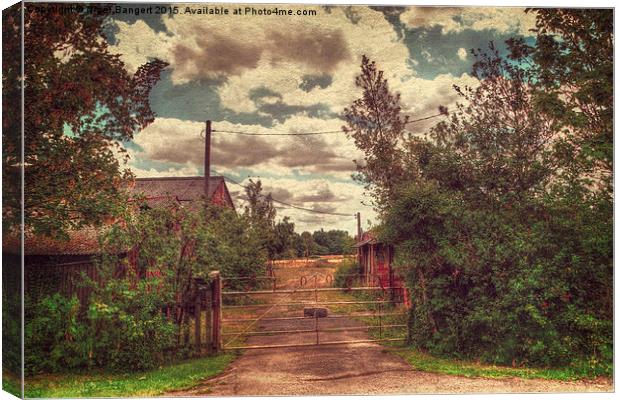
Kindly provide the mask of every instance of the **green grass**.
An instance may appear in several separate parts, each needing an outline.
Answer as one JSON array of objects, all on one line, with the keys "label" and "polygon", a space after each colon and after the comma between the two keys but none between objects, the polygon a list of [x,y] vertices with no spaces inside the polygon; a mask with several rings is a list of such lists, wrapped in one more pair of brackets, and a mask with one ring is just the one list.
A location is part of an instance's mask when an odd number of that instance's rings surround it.
[{"label": "green grass", "polygon": [[421,371],[439,373],[469,377],[502,378],[506,378],[515,377],[529,379],[535,378],[561,380],[564,381],[591,378],[588,373],[574,368],[552,369],[522,368],[516,368],[503,366],[487,365],[474,362],[442,358],[430,355],[410,347],[392,347],[385,350],[401,356],[404,359],[415,369]]},{"label": "green grass", "polygon": [[2,390],[3,390],[17,397],[21,397],[21,386],[19,378],[16,377],[10,374],[3,370],[2,383]]},{"label": "green grass", "polygon": [[234,354],[227,353],[222,355],[191,360],[165,366],[153,371],[129,373],[116,373],[96,372],[44,375],[26,378],[26,397],[44,397],[48,398],[61,397],[142,397],[157,396],[169,391],[188,389],[195,386],[205,379],[212,377],[221,373],[231,361],[235,358]]}]

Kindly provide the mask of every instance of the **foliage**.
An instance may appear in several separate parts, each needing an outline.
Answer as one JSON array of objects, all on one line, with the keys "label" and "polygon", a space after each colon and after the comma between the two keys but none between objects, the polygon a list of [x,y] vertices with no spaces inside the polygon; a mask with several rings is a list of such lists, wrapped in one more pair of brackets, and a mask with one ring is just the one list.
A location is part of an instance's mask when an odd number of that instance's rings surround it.
[{"label": "foliage", "polygon": [[[282,243],[277,243],[282,240],[286,241],[286,238],[276,236],[275,225],[276,210],[273,204],[271,193],[263,194],[262,182],[259,180],[255,182],[250,178],[249,184],[245,186],[245,191],[247,204],[244,210],[244,216],[249,222],[252,228],[261,239],[261,243],[259,247],[267,252],[269,260],[275,259],[277,253],[283,249],[277,247]],[[283,234],[286,230],[291,228],[286,226],[287,222],[280,228],[279,235]]]},{"label": "foliage", "polygon": [[536,45],[530,46],[521,39],[514,39],[508,42],[511,49],[511,58],[523,65],[527,65],[535,89],[534,98],[540,112],[549,117],[560,119],[563,127],[571,134],[564,141],[564,152],[570,152],[572,162],[564,164],[566,178],[577,171],[597,170],[596,178],[611,192],[613,161],[613,57],[614,52],[613,13],[607,9],[533,9],[528,12],[536,12]]},{"label": "foliage", "polygon": [[[2,294],[2,342],[3,346],[2,359],[3,370],[18,373],[22,370],[21,349],[21,317],[22,313],[21,304],[21,297],[19,293],[15,291],[7,290],[8,288],[4,286]],[[3,267],[5,272],[10,268],[17,269],[15,265],[9,266],[6,262]],[[3,276],[5,283],[7,277]]]},{"label": "foliage", "polygon": [[[143,66],[133,75],[129,73],[118,55],[110,53],[104,34],[105,15],[98,13],[64,13],[57,7],[32,3],[24,6],[24,45],[26,49],[24,63],[25,84],[23,141],[24,145],[24,223],[37,234],[64,238],[67,230],[100,223],[110,216],[118,213],[122,198],[121,182],[132,175],[128,170],[121,171],[116,153],[123,155],[124,150],[119,142],[131,139],[133,134],[153,121],[154,115],[149,106],[148,96],[166,63],[155,60]],[[7,228],[17,227],[20,221],[21,159],[21,105],[19,101],[22,81],[20,58],[6,56],[3,65],[3,107],[8,117],[3,119],[3,214]],[[20,8],[14,7],[3,14],[4,55],[20,54],[21,21]]]},{"label": "foliage", "polygon": [[355,277],[359,275],[359,266],[356,260],[346,260],[338,266],[333,275],[333,287],[347,287],[351,286],[353,281],[351,277]]},{"label": "foliage", "polygon": [[[613,190],[607,178],[610,164],[604,149],[612,147],[607,97],[594,95],[591,85],[598,81],[604,94],[610,79],[604,72],[611,59],[605,43],[610,28],[600,10],[560,11],[540,11],[538,17],[538,46],[525,48],[522,42],[512,40],[513,60],[501,59],[491,44],[490,53],[478,53],[474,71],[481,84],[475,88],[455,88],[462,99],[449,119],[435,126],[425,138],[408,138],[398,147],[403,153],[394,168],[406,171],[384,204],[379,237],[396,248],[396,263],[411,289],[413,306],[410,317],[410,339],[416,347],[437,354],[509,365],[563,365],[588,375],[610,374],[612,362],[613,260],[612,230]],[[581,51],[603,61],[597,73],[586,78],[575,59],[585,57]],[[579,69],[575,74],[554,74],[558,68]],[[570,93],[581,93],[576,99],[561,93],[570,85]],[[603,38],[603,44],[588,43],[593,38]],[[561,43],[570,37],[578,45]],[[560,61],[549,60],[558,52]],[[364,151],[381,151],[378,146]],[[550,91],[554,84],[558,92]]]},{"label": "foliage", "polygon": [[295,231],[295,226],[293,222],[290,222],[290,217],[285,217],[274,225],[274,237],[273,246],[275,259],[288,259],[297,257],[297,252],[295,246],[298,236]]},{"label": "foliage", "polygon": [[211,357],[194,359],[172,364],[166,365],[154,370],[145,372],[139,371],[130,371],[126,373],[114,373],[103,371],[78,372],[54,375],[44,375],[28,378],[26,382],[26,397],[33,398],[120,397],[149,397],[163,395],[170,391],[190,389],[205,380],[221,373],[231,361],[235,358],[234,354],[229,353]]},{"label": "foliage", "polygon": [[129,210],[123,219],[109,229],[101,239],[104,252],[98,264],[98,278],[95,282],[84,275],[82,284],[92,291],[85,311],[80,314],[80,306],[76,298],[67,299],[57,294],[27,306],[29,312],[26,317],[26,343],[29,350],[26,362],[29,373],[49,372],[86,367],[98,367],[115,370],[148,370],[187,353],[184,349],[189,343],[185,338],[189,330],[190,318],[184,305],[194,301],[196,279],[208,280],[209,272],[217,269],[226,277],[263,275],[266,257],[257,248],[259,241],[245,217],[239,216],[232,210],[220,206],[200,207],[199,211],[186,210],[172,203],[169,207],[153,208],[143,205],[140,213]]},{"label": "foliage", "polygon": [[43,371],[56,371],[66,368],[82,367],[87,364],[89,350],[88,345],[84,340],[87,334],[85,324],[78,320],[78,316],[80,305],[76,296],[69,299],[59,294],[54,295],[45,297],[38,302],[32,302],[27,297],[25,305],[25,328],[24,332],[25,350],[25,373],[30,374],[39,373]]},{"label": "foliage", "polygon": [[349,236],[348,232],[341,230],[332,230],[326,231],[322,230],[315,231],[312,236],[317,246],[316,254],[320,255],[343,254],[352,254],[355,250],[353,246],[355,242],[353,238]]},{"label": "foliage", "polygon": [[355,80],[355,85],[363,90],[362,98],[355,100],[350,107],[345,108],[343,116],[347,124],[343,129],[348,136],[353,138],[356,146],[363,151],[365,155],[363,161],[356,161],[358,173],[355,177],[366,185],[366,189],[374,195],[375,206],[381,207],[391,196],[392,190],[404,173],[401,167],[402,152],[397,145],[403,133],[405,125],[408,121],[408,116],[401,116],[400,95],[391,93],[382,71],[378,70],[374,62],[363,56],[361,66],[361,73]]},{"label": "foliage", "polygon": [[166,303],[165,291],[158,291],[159,279],[143,279],[137,282],[128,276],[124,278],[109,279],[103,287],[97,289],[91,298],[87,313],[89,328],[88,334],[84,339],[89,348],[89,366],[103,367],[114,370],[147,370],[163,364],[176,345],[177,329],[173,321],[166,318],[162,311]]}]

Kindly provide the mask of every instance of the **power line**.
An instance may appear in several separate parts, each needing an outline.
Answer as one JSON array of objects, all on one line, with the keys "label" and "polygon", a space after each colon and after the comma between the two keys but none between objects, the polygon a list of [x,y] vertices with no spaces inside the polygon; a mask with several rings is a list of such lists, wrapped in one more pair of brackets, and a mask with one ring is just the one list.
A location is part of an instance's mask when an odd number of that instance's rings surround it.
[{"label": "power line", "polygon": [[[264,133],[252,132],[229,130],[217,130],[213,129],[212,132],[232,134],[236,134],[250,136],[302,136],[319,135],[328,134],[345,133],[341,130],[325,131],[303,132],[299,132],[295,133],[291,132],[275,133]],[[427,120],[438,117],[443,115],[447,115],[447,112],[440,112],[440,113],[433,115],[425,117],[412,120],[406,122],[405,125],[413,123]],[[272,130],[276,130],[275,128],[271,128]]]},{"label": "power line", "polygon": [[440,116],[444,115],[448,115],[447,114],[446,112],[440,112],[440,113],[433,115],[409,121],[404,124],[406,125],[412,123],[419,122],[430,119]]},{"label": "power line", "polygon": [[[346,216],[348,217],[352,215],[348,214],[323,211],[311,209],[299,206],[282,201],[271,197],[271,200],[277,203],[287,206],[291,208],[298,209],[304,211],[320,214],[339,216]],[[246,189],[247,189],[247,186],[242,184],[231,178],[225,175],[221,174],[214,170],[211,170],[211,172],[217,175],[221,176],[227,180]],[[267,195],[260,194],[263,197],[267,197]]]},{"label": "power line", "polygon": [[300,136],[319,135],[326,134],[343,133],[343,130],[331,131],[304,132],[296,133],[265,133],[249,132],[239,131],[217,130],[212,130],[212,132],[222,133],[237,134],[249,136]]}]

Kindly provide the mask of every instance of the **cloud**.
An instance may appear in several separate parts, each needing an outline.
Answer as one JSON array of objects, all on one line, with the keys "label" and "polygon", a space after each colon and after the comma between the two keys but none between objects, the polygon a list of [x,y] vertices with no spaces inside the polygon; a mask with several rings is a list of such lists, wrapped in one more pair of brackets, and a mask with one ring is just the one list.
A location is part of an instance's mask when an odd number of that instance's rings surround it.
[{"label": "cloud", "polygon": [[242,74],[242,70],[256,68],[264,49],[255,42],[247,42],[213,32],[209,32],[203,28],[199,28],[196,33],[195,46],[190,46],[182,42],[175,45],[172,53],[175,73],[184,76],[186,80],[203,79],[216,79],[222,76],[237,75]]},{"label": "cloud", "polygon": [[[269,170],[290,171],[295,168],[311,173],[347,172],[349,176],[355,169],[351,156],[358,153],[347,141],[343,134],[328,138],[317,136],[283,137],[238,135],[227,131],[239,131],[253,133],[265,132],[264,127],[232,124],[226,121],[213,121],[216,128],[211,140],[211,161],[213,166],[234,169],[246,167],[264,168]],[[135,137],[134,142],[142,150],[132,152],[134,157],[167,163],[182,164],[191,164],[201,168],[204,162],[204,140],[201,134],[204,128],[203,123],[169,118],[158,118]],[[277,131],[286,132],[296,132],[291,126],[296,121],[290,121],[284,125],[278,125]],[[304,122],[313,118],[304,118]]]},{"label": "cloud", "polygon": [[305,75],[301,77],[302,80],[299,86],[299,88],[307,92],[309,92],[313,89],[317,87],[324,89],[332,83],[333,79],[331,75],[327,74],[323,74],[321,75]]},{"label": "cloud", "polygon": [[464,48],[459,48],[457,52],[457,56],[462,60],[466,60],[467,58],[467,50]]},{"label": "cloud", "polygon": [[503,33],[508,33],[525,35],[531,35],[530,29],[535,28],[535,13],[525,13],[525,8],[493,7],[410,7],[404,13],[400,14],[400,22],[410,29],[422,28],[429,29],[439,25],[442,29],[442,33],[461,32],[467,29],[478,31],[487,30],[493,30]]}]

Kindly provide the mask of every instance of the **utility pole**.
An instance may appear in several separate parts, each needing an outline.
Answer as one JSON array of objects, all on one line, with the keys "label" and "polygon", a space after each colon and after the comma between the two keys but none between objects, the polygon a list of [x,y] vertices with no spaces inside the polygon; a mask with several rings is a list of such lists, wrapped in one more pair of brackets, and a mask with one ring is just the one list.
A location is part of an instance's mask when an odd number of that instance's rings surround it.
[{"label": "utility pole", "polygon": [[357,259],[359,271],[363,274],[362,263],[362,257],[361,253],[362,249],[359,245],[362,239],[361,220],[361,216],[360,212],[356,212],[357,226],[357,240],[358,244],[357,251]]},{"label": "utility pole", "polygon": [[205,136],[205,147],[204,170],[204,189],[206,201],[208,202],[210,201],[209,196],[210,165],[210,154],[211,134],[212,130],[211,125],[211,121],[207,119],[206,123]]}]

